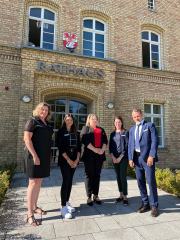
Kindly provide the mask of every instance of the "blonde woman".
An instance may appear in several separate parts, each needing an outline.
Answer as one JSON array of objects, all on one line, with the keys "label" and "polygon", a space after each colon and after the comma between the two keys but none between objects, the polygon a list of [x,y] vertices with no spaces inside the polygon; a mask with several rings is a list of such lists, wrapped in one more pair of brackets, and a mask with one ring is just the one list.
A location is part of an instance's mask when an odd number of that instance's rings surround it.
[{"label": "blonde woman", "polygon": [[24,151],[24,172],[29,179],[29,185],[27,190],[28,212],[26,221],[32,226],[38,226],[39,222],[34,218],[34,213],[41,214],[43,215],[47,213],[38,207],[37,208],[37,203],[41,185],[42,179],[50,176],[50,164],[53,160],[51,154],[51,143],[53,132],[52,128],[47,120],[51,117],[51,111],[50,107],[47,103],[43,102],[38,104],[36,108],[33,112],[33,117],[26,122],[24,129],[24,140],[26,145]]},{"label": "blonde woman", "polygon": [[83,146],[82,147],[82,161],[84,162],[85,174],[85,185],[87,196],[87,203],[89,206],[93,206],[93,203],[91,197],[92,193],[94,195],[93,199],[96,203],[100,205],[102,203],[101,202],[98,196],[99,191],[100,179],[100,175],[103,163],[106,159],[105,155],[105,151],[107,144],[108,143],[106,134],[103,128],[97,126],[98,122],[98,118],[95,114],[91,114],[87,120],[86,124],[83,128],[81,132],[82,142]]}]

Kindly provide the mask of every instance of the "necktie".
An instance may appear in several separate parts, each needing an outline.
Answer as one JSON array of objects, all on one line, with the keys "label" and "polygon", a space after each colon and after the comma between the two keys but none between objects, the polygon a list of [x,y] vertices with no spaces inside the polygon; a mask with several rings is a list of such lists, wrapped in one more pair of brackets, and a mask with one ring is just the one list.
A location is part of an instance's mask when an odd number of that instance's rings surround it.
[{"label": "necktie", "polygon": [[138,149],[140,149],[139,140],[139,128],[140,124],[138,125],[137,126],[136,136],[135,145],[135,150]]}]

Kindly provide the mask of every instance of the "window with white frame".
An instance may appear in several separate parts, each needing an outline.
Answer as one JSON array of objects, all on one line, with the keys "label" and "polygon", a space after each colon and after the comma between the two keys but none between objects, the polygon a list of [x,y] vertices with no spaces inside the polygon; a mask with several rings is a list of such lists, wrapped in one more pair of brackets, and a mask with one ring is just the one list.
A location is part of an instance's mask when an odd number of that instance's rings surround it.
[{"label": "window with white frame", "polygon": [[148,8],[151,9],[155,9],[155,5],[154,0],[148,0]]},{"label": "window with white frame", "polygon": [[106,27],[105,23],[97,19],[92,19],[88,18],[83,20],[83,55],[93,56],[98,57],[105,58],[105,49]]},{"label": "window with white frame", "polygon": [[161,66],[160,68],[160,37],[158,34],[151,31],[143,31],[142,34],[142,55],[143,67],[149,68],[152,69],[156,69],[160,70]]},{"label": "window with white frame", "polygon": [[144,118],[147,122],[151,122],[155,124],[156,128],[158,133],[159,147],[164,147],[163,134],[163,105],[159,104],[144,103]]},{"label": "window with white frame", "polygon": [[46,9],[42,7],[31,7],[29,10],[29,19],[28,38],[28,45],[32,46],[37,47],[48,49],[54,49],[55,29],[55,13],[50,10]]}]

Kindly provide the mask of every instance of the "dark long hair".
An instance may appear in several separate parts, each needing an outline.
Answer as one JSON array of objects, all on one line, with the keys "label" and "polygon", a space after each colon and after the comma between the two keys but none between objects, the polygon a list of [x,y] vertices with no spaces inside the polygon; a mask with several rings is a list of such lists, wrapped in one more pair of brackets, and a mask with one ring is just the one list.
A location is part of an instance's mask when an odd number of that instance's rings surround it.
[{"label": "dark long hair", "polygon": [[[114,119],[114,122],[115,122],[116,119],[118,119],[122,122],[122,126],[121,127],[123,133],[125,130],[123,124],[123,120],[121,116],[115,116]],[[116,131],[115,123],[114,126],[114,130]]]},{"label": "dark long hair", "polygon": [[77,135],[78,135],[76,124],[72,114],[68,114],[66,115],[65,115],[61,128],[65,128],[66,130],[66,125],[65,120],[69,117],[71,117],[73,121],[73,124],[71,126],[71,131]]}]

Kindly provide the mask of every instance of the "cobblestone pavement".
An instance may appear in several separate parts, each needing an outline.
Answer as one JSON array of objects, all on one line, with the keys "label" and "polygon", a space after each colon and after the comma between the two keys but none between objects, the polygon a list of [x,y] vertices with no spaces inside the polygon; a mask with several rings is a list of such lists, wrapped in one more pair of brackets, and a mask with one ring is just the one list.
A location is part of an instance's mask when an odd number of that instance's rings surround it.
[{"label": "cobblestone pavement", "polygon": [[129,195],[128,193],[129,206],[123,206],[122,202],[115,205],[114,199],[118,197],[118,191],[114,169],[106,169],[102,170],[99,196],[102,200],[102,205],[100,206],[95,203],[92,208],[86,204],[86,196],[83,178],[84,174],[83,164],[80,164],[75,172],[70,202],[72,206],[76,207],[76,211],[73,215],[73,219],[62,219],[60,212],[60,188],[62,180],[60,169],[54,165],[51,168],[51,177],[43,179],[39,199],[37,205],[47,211],[47,215],[42,216],[42,222],[40,214],[35,216],[42,224],[37,227],[32,227],[28,225],[26,221],[27,207],[26,192],[28,184],[28,180],[25,175],[20,173],[15,175],[3,202],[0,209],[0,239],[6,240],[13,239],[49,239],[53,240],[57,239],[62,240],[104,240],[109,239],[113,240],[120,239],[142,239],[153,240],[180,239],[180,199],[158,189],[159,199],[159,216],[155,218],[150,217],[150,211],[142,214],[136,213],[137,209],[142,205],[136,180],[128,177],[128,185]]}]

